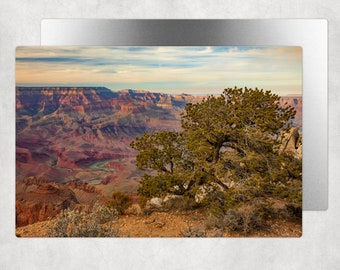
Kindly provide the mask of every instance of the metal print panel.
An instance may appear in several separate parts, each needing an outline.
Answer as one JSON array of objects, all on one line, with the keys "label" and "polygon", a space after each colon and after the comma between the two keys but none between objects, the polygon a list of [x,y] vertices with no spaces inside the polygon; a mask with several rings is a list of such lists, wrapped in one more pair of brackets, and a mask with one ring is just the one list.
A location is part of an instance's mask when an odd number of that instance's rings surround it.
[{"label": "metal print panel", "polygon": [[44,19],[41,25],[41,45],[117,45],[144,46],[155,45],[212,46],[217,45],[284,46],[301,46],[303,50],[303,103],[304,148],[303,163],[303,210],[326,210],[328,206],[328,181],[327,176],[328,172],[327,133],[328,128],[327,87],[327,20],[316,19],[232,20],[109,20],[87,19]]},{"label": "metal print panel", "polygon": [[302,121],[302,48],[296,46],[77,46],[47,47],[18,47],[16,51],[16,235],[22,237],[299,237],[302,233],[302,136],[304,131]]}]

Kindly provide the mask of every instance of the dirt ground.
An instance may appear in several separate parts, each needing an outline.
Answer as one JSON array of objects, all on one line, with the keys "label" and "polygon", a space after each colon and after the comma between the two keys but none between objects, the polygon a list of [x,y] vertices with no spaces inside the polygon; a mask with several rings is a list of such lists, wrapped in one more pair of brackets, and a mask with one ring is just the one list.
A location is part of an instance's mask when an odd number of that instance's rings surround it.
[{"label": "dirt ground", "polygon": [[[125,237],[198,237],[300,237],[302,234],[302,226],[297,222],[287,221],[280,219],[274,219],[268,220],[266,228],[259,231],[252,231],[247,234],[240,232],[234,232],[222,231],[218,229],[207,229],[204,215],[196,210],[182,212],[177,211],[167,212],[153,212],[148,215],[142,214],[133,214],[120,216],[117,222],[113,225],[118,231],[118,237]],[[47,237],[48,231],[48,220],[23,227],[16,228],[16,235],[19,237]]]}]

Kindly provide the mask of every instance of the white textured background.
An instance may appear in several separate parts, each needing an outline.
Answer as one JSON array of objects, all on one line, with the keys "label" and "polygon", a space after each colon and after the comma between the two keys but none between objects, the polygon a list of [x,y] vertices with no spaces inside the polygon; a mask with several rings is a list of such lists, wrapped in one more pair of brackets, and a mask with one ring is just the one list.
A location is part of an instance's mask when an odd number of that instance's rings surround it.
[{"label": "white textured background", "polygon": [[[50,269],[214,269],[340,269],[340,181],[339,177],[340,127],[339,123],[340,83],[340,0],[287,0],[283,1],[263,0],[216,0],[212,1],[178,0],[173,1],[149,0],[77,0],[73,1],[63,0],[38,0],[34,1],[20,0],[0,1],[0,269]],[[19,45],[40,45],[40,21],[44,18],[91,18],[136,19],[204,19],[295,18],[326,18],[329,22],[329,209],[325,211],[305,211],[303,218],[303,237],[294,239],[263,239],[259,238],[247,239],[116,239],[21,239],[15,237],[15,57],[15,47]]]}]

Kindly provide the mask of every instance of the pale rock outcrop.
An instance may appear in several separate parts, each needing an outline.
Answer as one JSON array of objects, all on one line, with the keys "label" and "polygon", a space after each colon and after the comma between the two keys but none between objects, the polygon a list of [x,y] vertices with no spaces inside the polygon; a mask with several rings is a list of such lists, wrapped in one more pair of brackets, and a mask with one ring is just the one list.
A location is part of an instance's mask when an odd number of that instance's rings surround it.
[{"label": "pale rock outcrop", "polygon": [[290,132],[283,135],[283,139],[281,148],[280,149],[281,154],[285,154],[290,155],[296,158],[301,159],[302,157],[302,134],[299,133],[299,129],[296,127],[292,128],[291,128]]},{"label": "pale rock outcrop", "polygon": [[147,206],[151,207],[160,208],[161,208],[163,204],[163,200],[161,198],[155,197],[153,198],[152,198],[148,201]]}]

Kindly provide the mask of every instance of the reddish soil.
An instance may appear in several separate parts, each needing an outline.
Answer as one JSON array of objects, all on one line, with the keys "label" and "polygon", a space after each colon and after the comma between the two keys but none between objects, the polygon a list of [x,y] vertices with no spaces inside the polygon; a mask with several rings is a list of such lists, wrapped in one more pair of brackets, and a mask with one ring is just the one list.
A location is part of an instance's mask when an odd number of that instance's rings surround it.
[{"label": "reddish soil", "polygon": [[[217,229],[206,229],[204,215],[198,211],[189,211],[185,212],[154,212],[147,216],[140,214],[136,214],[124,215],[119,218],[116,224],[113,225],[117,228],[119,237],[188,237],[190,234],[193,235],[197,232],[202,233],[207,237],[301,237],[302,233],[302,229],[301,224],[291,221],[287,221],[279,219],[272,219],[267,221],[267,228],[259,231],[252,231],[247,234],[240,232],[223,232]],[[17,236],[24,237],[47,237],[48,229],[48,221],[46,222],[40,222],[24,227],[17,228],[16,232]]]}]

